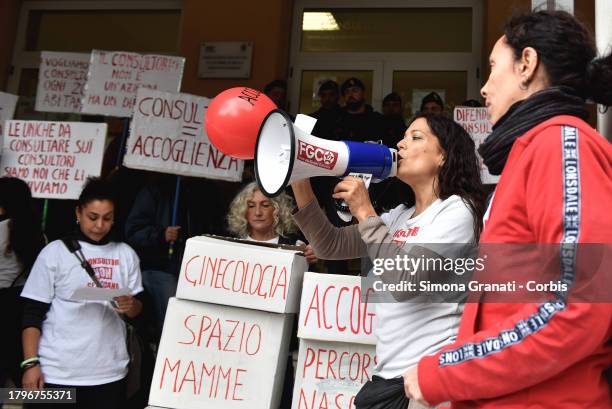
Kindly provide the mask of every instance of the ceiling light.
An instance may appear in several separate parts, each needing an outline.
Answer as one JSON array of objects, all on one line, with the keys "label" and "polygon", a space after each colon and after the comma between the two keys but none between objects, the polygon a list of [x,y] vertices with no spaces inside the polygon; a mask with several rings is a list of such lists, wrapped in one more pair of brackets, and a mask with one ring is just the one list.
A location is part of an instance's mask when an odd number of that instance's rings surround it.
[{"label": "ceiling light", "polygon": [[330,12],[303,12],[303,22],[302,31],[336,31],[340,30],[339,26],[332,13]]}]

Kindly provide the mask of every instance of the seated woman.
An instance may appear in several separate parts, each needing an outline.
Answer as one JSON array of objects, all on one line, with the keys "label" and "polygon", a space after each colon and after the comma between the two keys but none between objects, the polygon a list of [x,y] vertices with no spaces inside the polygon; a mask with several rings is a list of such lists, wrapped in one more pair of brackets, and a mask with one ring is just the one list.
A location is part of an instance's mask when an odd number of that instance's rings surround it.
[{"label": "seated woman", "polygon": [[[474,142],[463,128],[446,117],[430,114],[419,114],[411,123],[402,140],[397,144],[399,160],[397,178],[414,191],[416,203],[412,208],[402,204],[379,217],[371,204],[367,190],[360,179],[347,177],[335,187],[334,198],[345,200],[358,223],[347,227],[338,228],[331,225],[319,207],[308,180],[294,182],[292,186],[299,210],[293,217],[318,256],[324,259],[337,259],[361,257],[369,254],[373,261],[379,257],[389,258],[397,256],[438,258],[459,257],[456,246],[440,246],[439,243],[477,243],[481,226],[485,199]],[[355,401],[358,408],[377,403],[389,387],[398,388],[399,398],[403,397],[402,375],[425,355],[433,353],[453,342],[456,336],[463,307],[461,302],[420,303],[413,300],[405,303],[391,302],[375,304],[378,326],[375,330],[377,363],[374,381],[366,384]],[[434,273],[420,269],[414,276],[399,274],[403,279],[414,281],[435,280]],[[409,407],[417,407],[413,401]]]},{"label": "seated woman", "polygon": [[[73,248],[80,247],[76,252],[71,251],[62,240],[53,241],[43,249],[34,264],[21,295],[27,299],[24,314],[23,346],[24,354],[23,369],[23,386],[27,389],[39,389],[45,387],[67,387],[76,388],[77,401],[73,408],[119,408],[124,404],[129,359],[126,342],[126,325],[121,317],[134,318],[142,312],[142,303],[136,296],[143,291],[138,257],[132,249],[124,243],[111,241],[109,235],[113,222],[115,203],[109,185],[98,179],[90,179],[84,187],[76,208],[77,231],[70,237]],[[125,289],[127,294],[115,298],[114,302],[79,299],[73,295],[76,290],[100,286],[107,288]],[[91,278],[76,256],[86,259],[91,267]]]},{"label": "seated woman", "polygon": [[[252,182],[245,186],[232,201],[227,217],[228,223],[228,230],[239,238],[252,241],[277,244],[302,244],[304,243],[290,236],[298,231],[291,215],[294,207],[292,200],[287,194],[283,193],[276,197],[270,198],[264,196],[258,188],[256,183]],[[309,264],[317,263],[317,259],[310,245],[305,245],[303,251]]]}]

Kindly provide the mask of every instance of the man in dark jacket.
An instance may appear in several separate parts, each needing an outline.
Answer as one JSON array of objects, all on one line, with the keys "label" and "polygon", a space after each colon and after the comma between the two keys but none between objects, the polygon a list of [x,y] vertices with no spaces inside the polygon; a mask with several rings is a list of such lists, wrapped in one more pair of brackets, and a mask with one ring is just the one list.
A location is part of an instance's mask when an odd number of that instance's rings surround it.
[{"label": "man in dark jacket", "polygon": [[[341,110],[333,128],[328,135],[326,139],[354,141],[358,142],[373,141],[381,141],[384,135],[384,127],[383,116],[365,102],[365,86],[359,78],[350,78],[342,83],[341,90],[345,105]],[[341,179],[330,177],[324,178],[313,178],[313,188],[320,204],[324,209],[329,220],[336,226],[344,226],[348,224],[338,217],[335,201],[332,197],[333,188]],[[348,265],[346,261],[327,261],[326,265],[329,273],[347,274]],[[371,192],[378,192],[380,187],[372,187]],[[371,193],[372,199],[376,200],[376,194]]]},{"label": "man in dark jacket", "polygon": [[317,122],[312,132],[312,134],[318,137],[331,140],[338,140],[339,135],[334,131],[338,126],[339,119],[343,112],[338,102],[339,100],[339,88],[337,83],[331,79],[322,83],[318,90],[318,94],[321,105],[320,109],[310,114],[310,116],[316,118]]},{"label": "man in dark jacket", "polygon": [[223,220],[223,215],[217,215],[215,208],[221,209],[225,206],[215,206],[211,201],[211,196],[206,197],[206,191],[210,191],[211,187],[207,185],[208,181],[199,179],[183,178],[179,198],[176,223],[172,223],[172,218],[175,196],[176,176],[156,174],[153,181],[139,192],[128,216],[125,227],[126,242],[135,249],[140,259],[144,287],[151,296],[154,309],[152,317],[157,337],[161,334],[167,306],[169,298],[175,296],[182,257],[186,239],[206,233],[219,233],[221,227],[214,224],[216,220]]},{"label": "man in dark jacket", "polygon": [[365,87],[362,81],[357,78],[349,78],[341,85],[341,93],[346,103],[339,121],[339,125],[336,131],[338,139],[360,142],[369,141],[381,141],[384,134],[384,128],[383,117],[379,112],[375,112],[371,106],[365,102]]},{"label": "man in dark jacket", "polygon": [[396,148],[397,143],[402,139],[407,128],[405,122],[403,115],[403,109],[401,97],[398,93],[393,92],[384,97],[382,105],[385,132],[382,138],[384,144],[391,148]]}]

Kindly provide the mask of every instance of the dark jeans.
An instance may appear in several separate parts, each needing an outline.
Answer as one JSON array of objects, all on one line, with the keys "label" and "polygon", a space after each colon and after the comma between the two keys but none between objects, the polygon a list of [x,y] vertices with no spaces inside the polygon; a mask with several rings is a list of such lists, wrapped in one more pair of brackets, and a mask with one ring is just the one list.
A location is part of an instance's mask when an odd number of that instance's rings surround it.
[{"label": "dark jeans", "polygon": [[45,388],[76,388],[76,403],[32,403],[25,406],[29,409],[121,409],[124,407],[126,398],[126,381],[123,379],[112,383],[90,386],[76,386],[49,384],[45,384]]},{"label": "dark jeans", "polygon": [[2,335],[0,338],[0,387],[5,387],[7,379],[11,379],[17,387],[21,387],[21,379],[22,373],[19,367],[19,364],[23,358],[21,339],[23,312],[23,300],[19,295],[24,286],[14,287],[0,289],[0,322],[0,328],[2,328]]},{"label": "dark jeans", "polygon": [[142,274],[143,280],[143,286],[150,295],[153,304],[151,317],[153,326],[154,336],[158,342],[163,328],[166,312],[169,299],[175,296],[177,288],[178,277],[163,271],[155,270],[144,270]]}]

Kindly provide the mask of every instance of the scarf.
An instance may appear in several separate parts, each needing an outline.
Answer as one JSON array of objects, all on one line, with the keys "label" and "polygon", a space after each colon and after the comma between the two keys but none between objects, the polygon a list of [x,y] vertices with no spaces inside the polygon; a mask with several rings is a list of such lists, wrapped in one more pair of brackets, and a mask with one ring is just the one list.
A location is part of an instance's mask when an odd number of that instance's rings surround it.
[{"label": "scarf", "polygon": [[86,236],[81,230],[82,229],[78,228],[68,235],[69,238],[73,238],[77,240],[81,241],[94,245],[105,245],[111,242],[111,232],[105,236],[99,241],[95,241]]},{"label": "scarf", "polygon": [[504,167],[515,140],[537,125],[555,116],[562,115],[569,115],[578,117],[585,120],[589,117],[586,109],[584,99],[572,93],[568,87],[551,87],[533,94],[525,100],[514,103],[492,128],[492,132],[479,147],[478,151],[482,157],[491,175],[500,175]]}]

